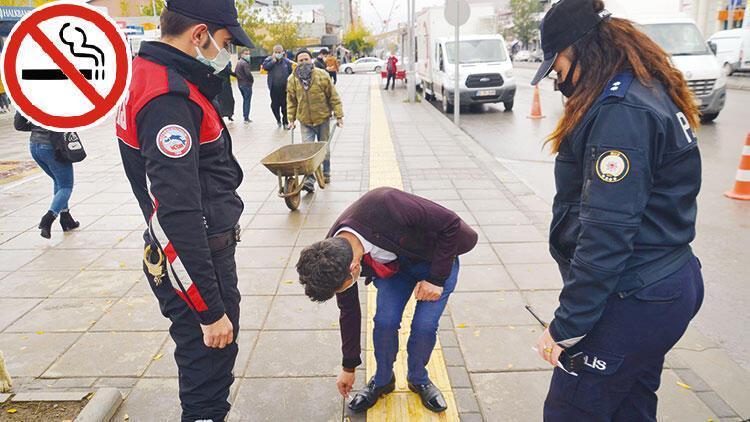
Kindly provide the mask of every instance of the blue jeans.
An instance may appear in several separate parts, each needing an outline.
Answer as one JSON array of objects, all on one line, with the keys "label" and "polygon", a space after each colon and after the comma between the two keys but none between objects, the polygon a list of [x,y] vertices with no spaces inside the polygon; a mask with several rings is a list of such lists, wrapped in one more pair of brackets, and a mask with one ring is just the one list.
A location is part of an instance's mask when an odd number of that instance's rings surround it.
[{"label": "blue jeans", "polygon": [[[399,348],[398,330],[400,329],[403,312],[418,282],[429,277],[431,263],[427,262],[413,263],[405,258],[400,258],[400,272],[388,279],[374,279],[377,290],[377,310],[374,319],[373,341],[377,368],[374,385],[381,387],[389,383],[393,374],[393,367]],[[456,287],[459,269],[459,260],[456,258],[450,275],[445,283],[443,292],[439,300],[433,302],[421,301],[417,303],[411,326],[411,331],[407,345],[408,381],[414,384],[426,384],[429,380],[427,365],[436,342],[439,320],[446,306],[449,297]]]},{"label": "blue jeans", "polygon": [[243,117],[245,121],[249,120],[249,116],[251,107],[252,92],[252,87],[248,86],[239,86],[239,89],[242,95],[243,101]]},{"label": "blue jeans", "polygon": [[[330,118],[321,124],[316,126],[308,126],[301,123],[300,128],[303,142],[315,142],[316,140],[319,142],[328,142],[330,131]],[[326,155],[325,161],[323,163],[323,169],[324,175],[330,175],[330,148]]]},{"label": "blue jeans", "polygon": [[69,207],[68,202],[71,196],[74,184],[74,173],[72,163],[63,163],[56,160],[53,146],[49,144],[30,143],[30,150],[33,158],[44,172],[54,181],[54,195],[49,210],[58,216],[61,211],[68,211]]}]

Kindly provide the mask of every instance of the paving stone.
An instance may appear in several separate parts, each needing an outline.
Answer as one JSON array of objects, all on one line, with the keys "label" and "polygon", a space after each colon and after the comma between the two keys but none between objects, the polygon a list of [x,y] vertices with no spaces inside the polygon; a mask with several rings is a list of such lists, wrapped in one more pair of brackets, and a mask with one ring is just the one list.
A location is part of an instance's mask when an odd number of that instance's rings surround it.
[{"label": "paving stone", "polygon": [[715,418],[720,415],[714,414],[700,399],[693,390],[688,390],[676,384],[680,380],[674,372],[670,370],[666,370],[662,373],[660,389],[656,392],[659,399],[657,413],[660,421],[707,421]]},{"label": "paving stone", "polygon": [[143,278],[143,272],[131,270],[115,271],[106,271],[84,270],[71,279],[61,288],[55,292],[55,297],[78,297],[101,298],[105,297],[116,298],[122,297],[136,283]]},{"label": "paving stone", "polygon": [[673,371],[676,375],[681,381],[681,382],[690,386],[692,391],[697,392],[701,392],[712,391],[709,385],[693,371],[689,369],[674,369]]},{"label": "paving stone", "polygon": [[438,332],[440,343],[442,347],[458,347],[458,344],[455,332],[451,326],[451,330],[441,330]]},{"label": "paving stone", "polygon": [[282,269],[260,269],[238,268],[238,289],[242,295],[272,295],[276,293],[282,273]]},{"label": "paving stone", "polygon": [[416,195],[433,201],[440,200],[457,200],[461,199],[456,189],[435,189],[433,190],[419,190],[412,192]]},{"label": "paving stone", "polygon": [[72,250],[48,250],[33,261],[27,264],[23,268],[24,271],[29,270],[47,270],[51,269],[62,270],[80,270],[89,265],[104,253],[102,250],[87,249],[74,249]]},{"label": "paving stone", "polygon": [[110,231],[123,230],[127,231],[138,230],[146,230],[146,224],[142,215],[129,215],[122,216],[113,215],[109,216],[105,216],[87,225],[84,224],[81,231],[89,232],[94,231]]},{"label": "paving stone", "polygon": [[310,215],[306,218],[305,223],[305,227],[312,228],[326,229],[331,227],[339,217],[340,213],[327,213],[325,214],[320,214]]},{"label": "paving stone", "polygon": [[504,264],[540,264],[555,263],[550,255],[547,242],[536,242],[534,243],[500,243],[492,245],[495,250]]},{"label": "paving stone", "polygon": [[506,268],[515,282],[522,290],[545,289],[561,289],[563,284],[558,265],[556,264],[513,264],[511,265],[506,265]]},{"label": "paving stone", "polygon": [[0,404],[5,403],[11,396],[11,394],[5,393],[0,393]]},{"label": "paving stone", "polygon": [[[245,376],[250,377],[291,377],[334,376],[339,374],[341,362],[340,355],[340,334],[336,331],[265,331],[260,333],[257,344]],[[293,353],[301,345],[304,345],[304,353]],[[285,353],[278,353],[281,351],[288,351]]]},{"label": "paving stone", "polygon": [[460,422],[484,422],[484,418],[483,420],[481,413],[461,413],[460,412],[459,417]]},{"label": "paving stone", "polygon": [[95,270],[108,270],[112,271],[127,270],[142,270],[143,266],[143,248],[141,247],[135,249],[112,249],[106,252],[88,266],[88,269]]},{"label": "paving stone", "polygon": [[51,333],[37,334],[33,333],[15,334],[2,333],[0,337],[0,349],[4,354],[7,369],[16,382],[16,391],[20,391],[17,381],[19,377],[40,377],[46,369],[76,341],[81,334],[75,333]]},{"label": "paving stone", "polygon": [[524,225],[531,224],[531,221],[524,214],[519,211],[512,210],[510,211],[476,211],[472,212],[477,222],[481,225]]},{"label": "paving stone", "polygon": [[[523,291],[522,294],[527,303],[531,306],[536,314],[545,321],[548,322],[552,320],[556,309],[559,305],[559,298],[560,290],[541,290],[539,291]],[[528,313],[528,320],[527,324],[535,324],[538,322]]]},{"label": "paving stone", "polygon": [[286,267],[292,247],[242,247],[236,249],[235,260],[238,268],[282,268]]},{"label": "paving stone", "polygon": [[455,399],[457,403],[457,408],[460,413],[475,413],[480,411],[476,396],[471,388],[457,388],[456,389],[454,385],[453,391]]},{"label": "paving stone", "polygon": [[[300,231],[299,237],[297,241],[297,246],[307,246],[311,244],[322,240],[326,237],[328,230],[327,228],[320,228],[316,229],[304,229]],[[296,257],[292,257],[293,262]]]},{"label": "paving stone", "polygon": [[158,301],[153,295],[146,297],[126,297],[118,301],[109,309],[104,314],[91,329],[91,331],[164,331],[169,329],[170,323],[161,313]]},{"label": "paving stone", "polygon": [[455,347],[446,347],[442,349],[443,356],[447,366],[465,367],[466,364],[463,357],[462,353],[460,349]]},{"label": "paving stone", "polygon": [[496,189],[485,190],[467,189],[459,189],[458,191],[461,197],[466,200],[478,199],[485,200],[502,200],[507,199],[506,195],[502,192]]},{"label": "paving stone", "polygon": [[545,240],[541,233],[533,225],[519,225],[515,226],[483,226],[482,229],[490,242],[495,243],[537,242],[541,242]]},{"label": "paving stone", "polygon": [[466,254],[461,256],[460,259],[461,264],[466,265],[495,265],[500,264],[500,261],[492,248],[487,244],[478,244],[475,248]]},{"label": "paving stone", "polygon": [[482,412],[494,421],[543,421],[543,405],[548,389],[552,371],[544,371],[542,372],[514,372],[502,373],[470,374]]},{"label": "paving stone", "polygon": [[50,402],[73,401],[82,401],[91,391],[73,392],[54,392],[36,391],[38,392],[18,393],[13,397],[12,402]]},{"label": "paving stone", "polygon": [[[253,378],[242,380],[235,403],[229,417],[229,421],[277,421],[281,420],[292,421],[340,421],[342,417],[343,406],[341,396],[336,392],[335,378]],[[309,406],[300,405],[300,403],[315,403]]]},{"label": "paving stone", "polygon": [[242,242],[240,243],[240,247],[262,247],[285,246],[294,246],[300,231],[294,229],[290,230],[279,229],[269,230],[261,230],[251,229],[242,232]]},{"label": "paving stone", "polygon": [[82,377],[78,378],[63,378],[54,380],[54,389],[79,389],[84,390],[92,387],[97,380],[97,378],[93,377]]},{"label": "paving stone", "polygon": [[698,392],[696,394],[705,405],[710,409],[712,413],[722,418],[727,417],[737,417],[737,414],[716,392],[710,391],[708,392]]},{"label": "paving stone", "polygon": [[45,372],[44,377],[89,376],[114,376],[121,377],[142,375],[160,347],[167,334],[163,332],[112,332],[110,333],[86,333]]},{"label": "paving stone", "polygon": [[286,214],[280,214],[258,215],[255,216],[252,221],[247,227],[248,230],[255,229],[299,229],[304,219],[304,215],[297,213],[290,213]]},{"label": "paving stone", "polygon": [[245,296],[241,298],[240,309],[240,329],[247,330],[259,329],[263,327],[263,323],[267,314],[272,300],[272,296]]},{"label": "paving stone", "polygon": [[450,382],[453,388],[472,388],[471,382],[466,368],[458,366],[448,366],[447,369]]},{"label": "paving stone", "polygon": [[464,353],[467,370],[471,372],[496,372],[526,370],[540,370],[549,369],[549,364],[541,360],[535,351],[531,350],[541,333],[541,326],[526,326],[493,327],[457,329],[458,340]]},{"label": "paving stone", "polygon": [[5,298],[0,298],[0,307],[3,311],[0,315],[0,331],[3,330],[15,321],[23,316],[42,301],[38,299],[24,298],[13,299]]},{"label": "paving stone", "polygon": [[266,324],[265,329],[275,330],[286,329],[302,330],[309,329],[313,330],[328,329],[333,329],[338,330],[338,323],[339,313],[335,303],[330,303],[318,304],[314,303],[304,296],[277,296],[274,301]]},{"label": "paving stone", "polygon": [[40,236],[38,231],[28,231],[16,235],[0,245],[0,250],[40,250],[42,251],[49,250],[58,246],[64,239],[62,236],[54,236],[50,239],[47,239]]},{"label": "paving stone", "polygon": [[[56,246],[56,249],[93,249],[106,250],[112,248],[123,240],[131,232],[123,230],[117,230],[113,231],[76,231],[66,234],[60,244]],[[143,244],[142,236],[143,231],[138,231],[139,243],[134,246],[142,248]]]},{"label": "paving stone", "polygon": [[462,260],[457,284],[455,291],[458,292],[483,291],[516,290],[517,286],[513,282],[503,265],[464,265]]},{"label": "paving stone", "polygon": [[113,301],[104,299],[75,298],[65,299],[48,299],[41,302],[37,307],[7,328],[7,332],[37,332],[42,331],[46,332],[63,331],[85,331],[98,320],[111,305]]},{"label": "paving stone", "polygon": [[16,271],[8,275],[0,280],[0,286],[6,298],[15,298],[48,297],[64,283],[75,275],[77,271]]},{"label": "paving stone", "polygon": [[494,292],[472,293],[457,292],[452,294],[448,304],[456,326],[462,324],[468,327],[493,326],[519,325],[528,324],[528,313],[524,308],[525,304],[519,292]]},{"label": "paving stone", "polygon": [[[290,263],[290,266],[286,268],[282,275],[280,285],[279,283],[277,294],[280,295],[298,295],[296,296],[304,295],[304,287],[299,282],[299,276],[294,265],[296,262],[297,257],[295,255]],[[364,284],[364,281],[360,281],[360,284]]]},{"label": "paving stone", "polygon": [[127,414],[129,420],[134,422],[147,421],[177,421],[181,419],[181,408],[178,395],[178,378],[159,378],[157,379],[141,379],[126,398],[115,417],[114,421],[124,421]]},{"label": "paving stone", "polygon": [[134,377],[102,377],[95,382],[94,387],[99,388],[111,387],[121,389],[129,389],[135,386],[139,379]]},{"label": "paving stone", "polygon": [[[46,252],[42,250],[0,250],[0,271],[5,271],[12,272],[22,267],[44,253]],[[45,268],[36,268],[40,270]]]},{"label": "paving stone", "polygon": [[517,210],[517,207],[513,203],[506,199],[465,199],[464,202],[469,210],[473,212],[492,211],[500,211]]}]

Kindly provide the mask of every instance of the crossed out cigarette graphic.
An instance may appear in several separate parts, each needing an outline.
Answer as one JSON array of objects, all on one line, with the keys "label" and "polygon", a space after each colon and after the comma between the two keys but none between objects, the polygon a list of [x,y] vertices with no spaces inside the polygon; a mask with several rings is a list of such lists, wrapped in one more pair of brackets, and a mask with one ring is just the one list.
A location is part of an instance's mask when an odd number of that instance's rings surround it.
[{"label": "crossed out cigarette graphic", "polygon": [[[77,69],[87,80],[103,80],[105,77],[104,64],[105,60],[103,51],[99,47],[87,43],[87,36],[83,29],[76,27],[71,27],[71,23],[65,23],[61,28],[59,32],[60,40],[69,47],[71,54],[76,57],[91,58],[94,62],[94,68]],[[69,79],[61,69],[22,69],[21,76],[23,80],[36,80],[43,81],[65,80]],[[76,32],[80,36],[71,36],[71,30]],[[76,41],[69,41],[74,38]]]}]

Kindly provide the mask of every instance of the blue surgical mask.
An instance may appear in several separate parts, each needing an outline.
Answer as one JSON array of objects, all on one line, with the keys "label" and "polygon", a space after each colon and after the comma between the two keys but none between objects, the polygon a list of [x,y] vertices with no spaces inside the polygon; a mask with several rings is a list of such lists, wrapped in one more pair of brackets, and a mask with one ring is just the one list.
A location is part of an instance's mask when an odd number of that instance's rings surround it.
[{"label": "blue surgical mask", "polygon": [[284,54],[282,53],[278,53],[275,55],[277,59],[282,59],[284,56]]},{"label": "blue surgical mask", "polygon": [[214,70],[214,74],[217,74],[226,68],[231,59],[230,53],[224,48],[220,48],[209,32],[209,37],[212,43],[218,52],[216,56],[212,59],[205,57],[199,48],[195,47],[197,54],[196,59],[205,64],[212,67]]}]

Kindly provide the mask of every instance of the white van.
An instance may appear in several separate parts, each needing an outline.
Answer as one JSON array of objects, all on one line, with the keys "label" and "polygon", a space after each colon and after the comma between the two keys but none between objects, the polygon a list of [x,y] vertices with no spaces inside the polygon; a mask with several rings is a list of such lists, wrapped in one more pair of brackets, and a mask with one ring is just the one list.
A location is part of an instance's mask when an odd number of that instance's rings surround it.
[{"label": "white van", "polygon": [[636,18],[634,20],[642,30],[671,56],[673,65],[682,72],[690,88],[695,95],[701,114],[701,121],[708,122],[715,120],[725,105],[727,77],[713,52],[692,19],[686,18]]},{"label": "white van", "polygon": [[461,105],[474,105],[488,103],[503,103],[506,111],[512,111],[516,89],[516,84],[513,72],[513,65],[507,50],[505,40],[501,35],[491,34],[494,27],[494,8],[474,5],[472,9],[472,17],[468,23],[462,26],[459,41],[459,51],[460,59],[456,57],[456,45],[453,27],[444,22],[443,7],[432,7],[426,9],[417,15],[416,35],[417,41],[416,60],[417,78],[427,100],[441,100],[443,112],[452,113],[455,100],[455,62],[459,60],[459,92]]},{"label": "white van", "polygon": [[736,29],[720,31],[716,33],[709,38],[709,42],[715,46],[716,51],[716,55],[722,65],[727,77],[736,71],[750,71],[750,28],[747,29]]}]

